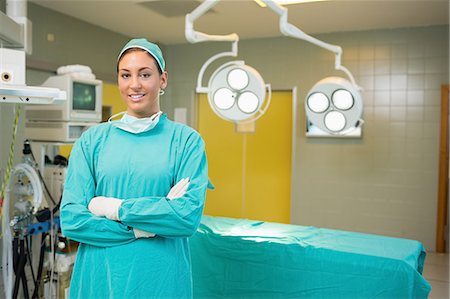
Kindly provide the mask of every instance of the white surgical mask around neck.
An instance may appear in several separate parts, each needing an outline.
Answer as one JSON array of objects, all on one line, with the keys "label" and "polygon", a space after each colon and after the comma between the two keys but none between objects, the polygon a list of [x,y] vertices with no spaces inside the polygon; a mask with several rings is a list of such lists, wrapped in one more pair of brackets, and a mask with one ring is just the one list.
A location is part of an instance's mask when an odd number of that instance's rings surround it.
[{"label": "white surgical mask around neck", "polygon": [[[149,117],[139,118],[129,115],[126,111],[115,114],[108,119],[108,122],[118,128],[131,133],[136,134],[146,132],[152,129],[156,126],[159,121],[162,112],[160,111],[156,113]],[[123,115],[121,119],[115,121],[111,120],[121,115]]]}]

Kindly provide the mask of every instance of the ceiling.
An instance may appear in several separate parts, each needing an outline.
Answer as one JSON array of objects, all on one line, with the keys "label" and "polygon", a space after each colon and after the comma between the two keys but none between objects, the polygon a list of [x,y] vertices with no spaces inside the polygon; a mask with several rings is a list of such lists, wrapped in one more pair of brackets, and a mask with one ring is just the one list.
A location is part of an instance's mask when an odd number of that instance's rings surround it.
[{"label": "ceiling", "polygon": [[[310,34],[392,28],[424,26],[449,24],[449,0],[331,0],[327,1],[288,5],[288,19],[290,23],[296,26],[306,33]],[[202,2],[201,0],[184,0],[144,1],[140,0],[118,1],[98,0],[94,1],[76,0],[30,0],[31,2],[96,25],[131,37],[145,37],[153,41],[168,45],[173,44],[187,43],[184,34],[185,15],[190,12]],[[222,34],[237,33],[241,39],[281,36],[278,26],[278,16],[270,8],[262,8],[252,0],[222,0],[194,23],[195,30],[210,34]]]}]

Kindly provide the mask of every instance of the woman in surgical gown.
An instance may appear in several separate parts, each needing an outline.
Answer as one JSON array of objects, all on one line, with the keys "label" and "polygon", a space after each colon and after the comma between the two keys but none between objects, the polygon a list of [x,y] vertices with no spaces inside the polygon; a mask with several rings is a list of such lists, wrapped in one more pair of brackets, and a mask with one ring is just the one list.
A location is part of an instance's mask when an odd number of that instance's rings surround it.
[{"label": "woman in surgical gown", "polygon": [[62,231],[65,236],[80,243],[70,285],[70,298],[119,298],[192,298],[192,278],[188,238],[196,231],[202,215],[207,185],[207,163],[203,140],[196,131],[189,127],[169,120],[166,115],[160,113],[159,98],[167,84],[164,59],[158,46],[144,39],[133,39],[124,46],[118,58],[118,84],[121,95],[127,105],[127,111],[120,120],[106,122],[87,130],[76,142],[71,153],[60,213]]}]

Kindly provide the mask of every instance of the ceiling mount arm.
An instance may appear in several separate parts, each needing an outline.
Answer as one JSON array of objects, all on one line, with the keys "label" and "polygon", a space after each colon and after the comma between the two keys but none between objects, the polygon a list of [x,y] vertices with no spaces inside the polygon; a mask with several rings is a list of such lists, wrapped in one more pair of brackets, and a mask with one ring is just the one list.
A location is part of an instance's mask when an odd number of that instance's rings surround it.
[{"label": "ceiling mount arm", "polygon": [[200,17],[217,4],[221,0],[206,0],[191,12],[187,14],[185,18],[185,37],[190,43],[194,43],[208,41],[238,41],[239,39],[238,34],[234,33],[227,35],[211,35],[196,31],[194,29],[193,23]]},{"label": "ceiling mount arm", "polygon": [[214,61],[220,58],[229,56],[233,57],[237,57],[239,36],[235,33],[230,34],[226,35],[211,35],[196,31],[195,32],[194,26],[194,22],[200,17],[217,4],[221,0],[205,0],[196,8],[190,13],[186,15],[185,20],[185,36],[187,40],[191,43],[195,43],[209,41],[227,41],[232,42],[232,48],[230,52],[225,52],[219,53],[213,56],[206,61],[201,68],[197,80],[197,86],[196,88],[197,92],[207,92],[208,88],[202,86],[202,82],[204,73],[207,67]]},{"label": "ceiling mount arm", "polygon": [[357,86],[355,82],[354,77],[348,69],[341,65],[342,48],[340,46],[329,44],[313,37],[305,33],[301,30],[288,22],[288,10],[271,0],[260,0],[263,2],[271,9],[280,16],[279,24],[281,33],[287,36],[298,38],[306,41],[316,45],[334,53],[335,55],[335,69],[342,71],[347,75],[352,83]]},{"label": "ceiling mount arm", "polygon": [[202,86],[203,77],[204,73],[209,65],[214,61],[220,58],[229,56],[234,57],[238,56],[237,55],[237,42],[239,41],[234,41],[232,44],[232,50],[229,52],[222,52],[215,55],[211,57],[204,63],[199,72],[199,74],[197,80],[197,84],[196,91],[200,93],[207,93],[209,88]]}]

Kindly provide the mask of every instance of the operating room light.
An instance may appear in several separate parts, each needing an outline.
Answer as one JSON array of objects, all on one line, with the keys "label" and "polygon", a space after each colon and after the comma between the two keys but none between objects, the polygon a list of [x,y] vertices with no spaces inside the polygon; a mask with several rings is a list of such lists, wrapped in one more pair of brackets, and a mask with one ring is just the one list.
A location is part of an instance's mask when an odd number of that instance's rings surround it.
[{"label": "operating room light", "polygon": [[266,103],[266,85],[258,72],[250,66],[245,65],[243,61],[233,61],[224,64],[217,69],[211,77],[208,86],[208,97],[210,105],[216,114],[220,117],[230,121],[237,122],[254,120],[260,116],[258,113],[264,113],[263,104]]},{"label": "operating room light", "polygon": [[307,95],[305,103],[306,114],[308,119],[308,125],[316,127],[323,132],[335,136],[343,136],[359,128],[363,123],[362,118],[363,102],[358,87],[347,80],[339,77],[328,77],[316,83]]},{"label": "operating room light", "polygon": [[[265,85],[261,76],[252,68],[239,61],[225,63],[214,72],[207,87],[203,86],[202,79],[206,69],[213,61],[228,56],[237,57],[237,44],[239,40],[238,35],[234,33],[226,35],[211,35],[194,30],[194,22],[221,0],[210,1],[205,0],[193,11],[185,16],[185,37],[191,43],[210,41],[232,41],[232,48],[230,52],[224,52],[216,54],[208,59],[201,68],[197,80],[196,92],[208,93],[208,100],[211,107],[218,116],[226,120],[235,122],[237,127],[250,124],[254,125],[254,121],[264,114],[270,102],[271,94],[270,84]],[[335,54],[334,69],[345,73],[350,81],[336,77],[325,78],[314,85],[305,99],[305,105],[307,120],[306,136],[318,136],[349,137],[360,136],[361,132],[363,103],[358,87],[351,72],[341,64],[342,48],[314,38],[288,22],[288,10],[280,4],[322,1],[328,0],[253,0],[260,5],[271,9],[280,16],[279,24],[280,32],[284,35],[304,40],[331,52]]]},{"label": "operating room light", "polygon": [[190,13],[186,15],[185,22],[185,34],[186,38],[190,43],[194,43],[208,41],[227,41],[231,42],[231,51],[218,53],[209,58],[201,67],[198,75],[196,91],[200,93],[208,93],[208,102],[214,113],[223,119],[235,123],[235,127],[237,132],[245,133],[254,132],[255,126],[255,121],[263,115],[269,106],[271,97],[271,89],[270,84],[266,84],[261,76],[256,70],[249,66],[245,65],[244,61],[233,61],[225,63],[215,70],[209,80],[207,87],[203,85],[203,75],[212,62],[224,57],[237,57],[239,36],[234,33],[226,35],[212,35],[194,30],[194,21],[204,14],[218,3],[220,0],[212,1],[207,0],[202,2],[199,6]]}]

